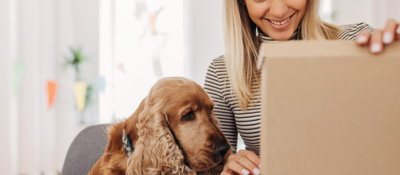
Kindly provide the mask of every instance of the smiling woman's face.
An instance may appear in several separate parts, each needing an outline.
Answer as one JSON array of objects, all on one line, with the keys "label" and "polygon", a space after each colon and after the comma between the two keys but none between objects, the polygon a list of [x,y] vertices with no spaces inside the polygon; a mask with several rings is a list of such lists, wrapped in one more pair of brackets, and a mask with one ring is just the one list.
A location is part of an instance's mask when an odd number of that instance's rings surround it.
[{"label": "smiling woman's face", "polygon": [[247,7],[249,15],[252,20],[265,34],[269,35],[273,39],[281,41],[290,39],[293,33],[294,33],[298,26],[305,13],[307,4],[307,0],[245,0],[245,4]]}]

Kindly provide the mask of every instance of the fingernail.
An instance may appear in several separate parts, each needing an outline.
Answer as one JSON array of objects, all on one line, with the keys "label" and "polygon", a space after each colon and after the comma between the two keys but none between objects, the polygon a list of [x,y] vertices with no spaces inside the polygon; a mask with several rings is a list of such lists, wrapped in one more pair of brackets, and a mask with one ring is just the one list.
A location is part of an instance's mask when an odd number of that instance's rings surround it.
[{"label": "fingernail", "polygon": [[358,37],[357,41],[358,43],[362,43],[367,41],[367,38],[366,37],[362,35],[363,36]]},{"label": "fingernail", "polygon": [[400,34],[400,25],[397,29],[397,34]]},{"label": "fingernail", "polygon": [[259,164],[259,168],[261,168],[261,164]]},{"label": "fingernail", "polygon": [[260,170],[258,168],[254,168],[253,172],[255,175],[259,175],[260,174]]},{"label": "fingernail", "polygon": [[385,32],[383,37],[383,41],[386,45],[387,44],[391,43],[393,38],[391,33],[389,32]]},{"label": "fingernail", "polygon": [[242,169],[242,173],[245,175],[248,175],[249,173],[249,171],[245,169]]},{"label": "fingernail", "polygon": [[374,53],[380,52],[381,48],[380,44],[378,43],[374,43],[373,45],[372,43],[371,52]]}]

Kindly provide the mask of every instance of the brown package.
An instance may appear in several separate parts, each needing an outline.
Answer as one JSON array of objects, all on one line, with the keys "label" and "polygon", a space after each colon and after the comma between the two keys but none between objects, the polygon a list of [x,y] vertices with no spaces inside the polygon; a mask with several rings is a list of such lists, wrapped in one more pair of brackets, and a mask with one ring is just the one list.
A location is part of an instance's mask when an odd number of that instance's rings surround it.
[{"label": "brown package", "polygon": [[265,43],[261,46],[259,67],[262,71],[262,111],[261,134],[261,171],[263,175],[400,175],[400,41],[386,46],[383,53],[379,55],[371,55],[367,47],[359,47],[355,42],[333,41],[295,41],[278,43]]}]

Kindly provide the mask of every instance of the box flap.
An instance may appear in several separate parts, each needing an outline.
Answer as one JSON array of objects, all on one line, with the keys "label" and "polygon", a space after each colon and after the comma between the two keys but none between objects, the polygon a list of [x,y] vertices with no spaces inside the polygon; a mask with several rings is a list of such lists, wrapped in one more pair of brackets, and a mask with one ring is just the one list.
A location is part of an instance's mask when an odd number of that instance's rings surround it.
[{"label": "box flap", "polygon": [[[369,47],[363,47],[358,45],[352,41],[292,41],[288,42],[265,42],[261,44],[258,60],[257,67],[259,70],[261,69],[266,57],[276,58],[295,57],[317,57],[322,55],[341,56],[356,56],[354,55],[369,57],[376,57],[376,55],[373,55],[368,51]],[[400,56],[400,52],[396,52],[400,45],[400,42],[396,42],[389,45],[385,46],[384,51],[380,56],[390,56],[388,55]]]}]

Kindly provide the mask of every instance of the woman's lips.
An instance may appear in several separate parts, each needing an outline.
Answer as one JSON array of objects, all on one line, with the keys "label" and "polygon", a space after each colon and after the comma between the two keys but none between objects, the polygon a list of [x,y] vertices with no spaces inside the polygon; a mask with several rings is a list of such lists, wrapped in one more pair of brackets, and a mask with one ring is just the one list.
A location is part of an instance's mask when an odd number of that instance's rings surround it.
[{"label": "woman's lips", "polygon": [[294,13],[294,14],[287,18],[288,19],[278,21],[267,19],[266,19],[272,27],[278,30],[280,30],[284,29],[289,26],[290,23],[292,18],[296,13]]}]

